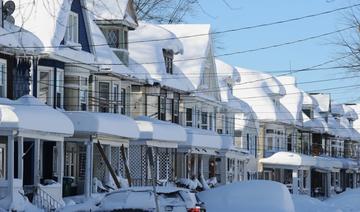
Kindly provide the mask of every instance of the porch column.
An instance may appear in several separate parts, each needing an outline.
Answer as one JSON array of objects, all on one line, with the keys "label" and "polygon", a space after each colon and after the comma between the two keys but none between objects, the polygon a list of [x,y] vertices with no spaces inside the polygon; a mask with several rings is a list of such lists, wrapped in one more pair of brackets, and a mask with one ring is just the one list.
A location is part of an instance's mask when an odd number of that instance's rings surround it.
[{"label": "porch column", "polygon": [[18,143],[18,179],[23,180],[23,157],[24,151],[23,149],[24,145],[24,141],[23,137],[19,136],[17,139]]},{"label": "porch column", "polygon": [[85,142],[86,148],[86,167],[84,191],[86,199],[91,197],[92,189],[92,172],[93,154],[93,143],[91,138],[88,142]]},{"label": "porch column", "polygon": [[352,176],[353,181],[353,185],[352,186],[354,190],[356,187],[356,183],[357,185],[356,181],[357,177],[356,176],[356,171],[353,171]]},{"label": "porch column", "polygon": [[40,144],[41,140],[39,139],[35,139],[34,142],[34,185],[36,185],[40,184]]},{"label": "porch column", "polygon": [[306,174],[307,172],[306,177],[305,188],[307,189],[307,193],[310,197],[311,195],[311,169],[307,170],[306,169]]},{"label": "porch column", "polygon": [[298,194],[298,189],[299,191],[298,186],[299,188],[298,177],[298,169],[296,168],[294,169],[292,169],[292,186],[293,194],[296,195]]},{"label": "porch column", "polygon": [[326,181],[325,179],[326,187],[326,192],[327,190],[326,195],[328,197],[332,196],[331,195],[331,172],[327,172],[326,175]]},{"label": "porch column", "polygon": [[285,179],[284,178],[284,169],[281,168],[280,171],[280,182],[284,184]]},{"label": "porch column", "polygon": [[59,141],[56,143],[57,149],[57,174],[58,178],[57,182],[62,185],[63,184],[64,168],[64,143],[63,141]]},{"label": "porch column", "polygon": [[302,193],[304,190],[304,170],[299,170],[298,174],[299,172],[299,189]]},{"label": "porch column", "polygon": [[[111,161],[112,163],[111,156],[112,158],[111,153],[111,146],[109,145],[104,145],[104,151],[107,158],[111,166],[112,166]],[[106,166],[105,173],[105,183],[109,182],[111,181],[111,177],[109,169]]]},{"label": "porch column", "polygon": [[9,190],[8,194],[10,195],[10,200],[11,204],[13,202],[14,194],[14,137],[13,135],[9,135],[8,137],[7,154],[7,169],[8,173],[7,174],[7,178],[9,185]]}]

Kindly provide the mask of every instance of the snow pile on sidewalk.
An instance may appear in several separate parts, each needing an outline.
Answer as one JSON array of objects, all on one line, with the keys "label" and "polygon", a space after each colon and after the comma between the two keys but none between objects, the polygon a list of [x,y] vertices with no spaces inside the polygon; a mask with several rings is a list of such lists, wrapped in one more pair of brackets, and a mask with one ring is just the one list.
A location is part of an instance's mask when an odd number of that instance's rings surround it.
[{"label": "snow pile on sidewalk", "polygon": [[324,201],[325,204],[328,205],[336,207],[341,209],[342,212],[349,212],[360,211],[360,190],[359,188],[357,189],[349,189],[342,193],[338,195],[332,197]]},{"label": "snow pile on sidewalk", "polygon": [[295,209],[296,212],[339,212],[343,212],[343,211],[333,206],[331,206],[317,199],[304,195],[293,195],[292,197]]},{"label": "snow pile on sidewalk", "polygon": [[270,181],[248,181],[246,182],[235,183],[198,193],[200,200],[205,203],[208,212],[229,211],[244,211],[261,212],[265,211],[270,212],[295,212],[295,210],[291,196],[287,188],[282,184]]}]

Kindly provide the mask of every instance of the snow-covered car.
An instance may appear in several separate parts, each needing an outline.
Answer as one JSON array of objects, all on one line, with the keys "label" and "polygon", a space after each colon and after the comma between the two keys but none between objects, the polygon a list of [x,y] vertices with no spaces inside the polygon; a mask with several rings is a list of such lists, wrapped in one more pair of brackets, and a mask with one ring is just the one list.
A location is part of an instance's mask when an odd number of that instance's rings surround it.
[{"label": "snow-covered car", "polygon": [[[153,187],[130,187],[132,188],[123,189],[116,191],[110,193],[105,196],[97,206],[99,211],[120,211],[151,212],[156,212],[156,204]],[[159,211],[164,212],[168,211],[181,212],[204,212],[206,211],[203,204],[199,200],[194,192],[187,189],[180,188],[174,187],[156,187],[157,199]]]}]

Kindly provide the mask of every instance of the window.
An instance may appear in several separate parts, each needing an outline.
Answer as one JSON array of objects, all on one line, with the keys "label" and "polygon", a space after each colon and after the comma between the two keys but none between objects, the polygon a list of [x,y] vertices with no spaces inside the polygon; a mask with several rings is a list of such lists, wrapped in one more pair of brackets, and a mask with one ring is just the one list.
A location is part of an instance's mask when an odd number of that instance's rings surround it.
[{"label": "window", "polygon": [[206,112],[202,112],[201,115],[201,128],[207,130],[208,128],[208,113]]},{"label": "window", "polygon": [[162,90],[161,89],[161,93],[159,97],[159,107],[158,105],[159,109],[159,117],[158,115],[159,120],[163,120],[164,122],[166,119],[166,91]]},{"label": "window", "polygon": [[267,137],[266,142],[266,150],[272,151],[273,149],[273,137]]},{"label": "window", "polygon": [[50,77],[50,72],[48,71],[40,71],[39,78],[39,82],[38,80],[39,85],[39,89],[38,98],[44,103],[50,105],[52,104],[51,100],[51,96]]},{"label": "window", "polygon": [[172,50],[163,49],[164,62],[165,62],[166,73],[171,74],[173,74],[173,60],[174,54]]},{"label": "window", "polygon": [[113,113],[119,113],[119,94],[120,96],[119,91],[119,85],[115,84],[113,86]]},{"label": "window", "polygon": [[186,126],[188,127],[192,127],[193,125],[193,109],[191,108],[186,108]]},{"label": "window", "polygon": [[106,82],[100,82],[99,85],[99,103],[100,101],[99,108],[99,112],[109,112],[109,108],[110,96],[109,94],[110,84]]},{"label": "window", "polygon": [[311,109],[309,108],[305,108],[302,110],[304,114],[305,113],[310,119],[313,119],[313,113]]},{"label": "window", "polygon": [[59,108],[63,108],[63,104],[64,86],[64,75],[62,71],[57,71],[56,75],[56,107]]},{"label": "window", "polygon": [[250,135],[248,134],[246,134],[247,146],[247,150],[250,150]]},{"label": "window", "polygon": [[79,32],[78,34],[79,27],[78,14],[74,13],[75,12],[70,12],[68,20],[68,22],[65,37],[65,41],[67,42],[74,43],[78,43],[78,38]]},{"label": "window", "polygon": [[126,89],[121,89],[121,114],[125,115],[126,113]]},{"label": "window", "polygon": [[114,28],[108,27],[103,27],[102,30],[105,36],[109,46],[112,48],[123,49],[128,49],[128,32],[126,28],[112,27]]},{"label": "window", "polygon": [[174,94],[173,107],[173,118],[172,122],[175,123],[177,123],[178,125],[179,121],[179,103],[180,95],[178,94]]},{"label": "window", "polygon": [[213,117],[214,117],[213,113],[209,113],[209,130],[213,130],[213,125],[214,121],[213,123]]},{"label": "window", "polygon": [[87,95],[88,95],[87,88],[88,90],[87,85],[88,85],[87,78],[83,77],[80,77],[80,83],[79,98],[80,110],[83,111],[87,111],[87,98],[88,100]]},{"label": "window", "polygon": [[64,175],[67,176],[76,177],[76,173],[77,167],[76,168],[77,160],[77,149],[75,144],[68,144],[67,146],[66,144],[65,161],[65,166]]},{"label": "window", "polygon": [[6,79],[7,68],[6,65],[6,60],[4,60],[0,59],[0,97],[6,97],[6,91],[7,93],[6,84],[7,80]]}]

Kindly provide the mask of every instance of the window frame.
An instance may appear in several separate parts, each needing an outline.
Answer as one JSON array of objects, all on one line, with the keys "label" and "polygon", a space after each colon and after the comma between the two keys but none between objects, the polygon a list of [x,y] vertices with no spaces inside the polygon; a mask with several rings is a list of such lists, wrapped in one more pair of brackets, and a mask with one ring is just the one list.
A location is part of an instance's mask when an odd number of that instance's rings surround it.
[{"label": "window frame", "polygon": [[[110,112],[110,108],[111,94],[110,96],[111,83],[109,82],[103,81],[99,81],[98,85],[99,99],[99,106],[98,110],[99,112],[108,113]],[[101,86],[103,85],[107,85],[107,91],[104,91],[103,93]],[[102,97],[103,94],[107,96],[106,97]],[[104,100],[101,99],[104,98]]]},{"label": "window frame", "polygon": [[174,54],[173,50],[167,49],[163,49],[163,53],[165,68],[167,74],[171,74],[172,76],[173,72],[173,66]]},{"label": "window frame", "polygon": [[2,87],[2,89],[0,91],[0,97],[6,98],[7,96],[7,60],[3,59],[0,59],[0,69],[3,69],[1,70],[0,71],[0,87]]},{"label": "window frame", "polygon": [[66,28],[65,36],[65,40],[66,44],[78,44],[79,42],[79,15],[76,13],[72,11],[70,11]]}]

